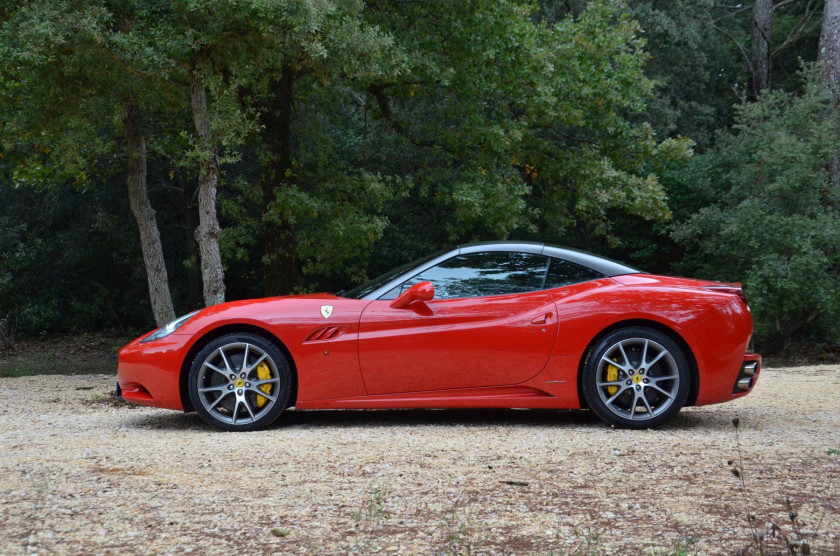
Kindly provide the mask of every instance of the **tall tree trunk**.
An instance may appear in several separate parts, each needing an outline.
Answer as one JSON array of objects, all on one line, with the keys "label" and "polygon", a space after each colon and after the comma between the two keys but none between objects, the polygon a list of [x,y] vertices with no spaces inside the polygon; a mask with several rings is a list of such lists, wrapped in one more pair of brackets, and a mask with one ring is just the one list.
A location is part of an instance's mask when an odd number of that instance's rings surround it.
[{"label": "tall tree trunk", "polygon": [[753,101],[765,88],[769,87],[770,80],[771,62],[770,57],[772,42],[772,22],[773,0],[754,0],[752,18],[753,24],[752,28],[750,87],[749,96]]},{"label": "tall tree trunk", "polygon": [[295,254],[294,231],[278,211],[271,211],[276,189],[289,181],[287,174],[291,167],[291,135],[292,99],[294,80],[293,70],[288,64],[284,64],[279,77],[271,80],[269,86],[272,99],[262,116],[264,143],[269,153],[269,160],[264,170],[261,182],[264,220],[264,290],[266,296],[291,294],[294,284]]},{"label": "tall tree trunk", "polygon": [[[837,117],[837,112],[840,108],[840,0],[825,0],[824,16],[819,43],[819,54],[818,59],[821,64],[821,68],[823,84],[833,99],[834,117]],[[840,147],[838,147],[829,163],[832,183],[835,189],[840,189]]]},{"label": "tall tree trunk", "polygon": [[147,186],[147,172],[145,139],[141,130],[141,115],[138,107],[130,98],[122,102],[122,121],[128,149],[128,167],[127,184],[130,206],[138,225],[153,315],[158,327],[175,319],[175,314],[170,293],[163,251],[154,211],[149,200]]},{"label": "tall tree trunk", "polygon": [[219,247],[220,228],[216,211],[216,197],[220,174],[220,167],[218,151],[210,124],[206,99],[205,78],[207,70],[207,57],[203,54],[196,58],[190,72],[191,109],[201,151],[198,194],[199,224],[195,231],[195,238],[198,243],[201,261],[204,303],[209,306],[224,302],[225,296],[224,274]]}]

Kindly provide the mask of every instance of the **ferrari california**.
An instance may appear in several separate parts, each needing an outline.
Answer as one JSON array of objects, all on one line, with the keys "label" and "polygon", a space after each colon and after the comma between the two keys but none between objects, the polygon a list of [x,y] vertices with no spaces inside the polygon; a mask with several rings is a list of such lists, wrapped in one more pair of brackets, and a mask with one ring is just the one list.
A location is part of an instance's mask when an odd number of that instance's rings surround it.
[{"label": "ferrari california", "polygon": [[741,285],[653,275],[589,253],[540,243],[496,242],[460,246],[402,266],[349,291],[227,302],[190,313],[131,342],[119,352],[117,393],[129,402],[182,411],[194,411],[210,425],[228,431],[258,430],[272,424],[286,409],[485,408],[589,409],[606,422],[623,428],[650,428],[666,423],[682,408],[732,400],[751,392],[759,375],[762,359],[751,350],[752,317]]}]

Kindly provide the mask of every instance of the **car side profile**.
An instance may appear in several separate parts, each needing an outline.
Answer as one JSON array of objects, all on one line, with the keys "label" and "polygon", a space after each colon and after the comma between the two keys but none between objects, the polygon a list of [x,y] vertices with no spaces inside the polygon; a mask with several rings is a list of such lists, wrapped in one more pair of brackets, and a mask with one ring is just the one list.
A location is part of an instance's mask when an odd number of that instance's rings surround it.
[{"label": "car side profile", "polygon": [[127,401],[155,407],[196,412],[210,425],[228,431],[256,430],[272,424],[286,409],[327,409],[450,408],[457,407],[589,409],[609,424],[629,428],[650,428],[668,422],[683,406],[712,404],[735,399],[753,390],[760,371],[761,357],[750,349],[753,324],[746,298],[739,285],[647,274],[617,262],[576,250],[538,243],[494,242],[460,246],[400,267],[347,292],[300,295],[229,302],[193,312],[131,342],[119,352],[118,393]]}]

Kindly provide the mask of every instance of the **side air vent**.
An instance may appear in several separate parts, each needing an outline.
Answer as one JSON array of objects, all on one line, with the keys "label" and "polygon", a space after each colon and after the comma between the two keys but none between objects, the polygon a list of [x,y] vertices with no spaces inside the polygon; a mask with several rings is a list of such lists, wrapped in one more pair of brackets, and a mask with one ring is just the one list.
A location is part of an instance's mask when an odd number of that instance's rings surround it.
[{"label": "side air vent", "polygon": [[347,326],[331,326],[317,329],[307,338],[306,342],[310,342],[323,341],[335,339],[344,334],[348,328]]}]

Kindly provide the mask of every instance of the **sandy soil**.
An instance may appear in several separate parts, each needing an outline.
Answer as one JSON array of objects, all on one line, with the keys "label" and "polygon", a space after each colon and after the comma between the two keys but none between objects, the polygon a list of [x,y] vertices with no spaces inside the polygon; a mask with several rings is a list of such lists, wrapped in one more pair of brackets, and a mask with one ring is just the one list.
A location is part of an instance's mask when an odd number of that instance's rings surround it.
[{"label": "sandy soil", "polygon": [[[606,427],[588,412],[470,410],[288,412],[273,429],[254,433],[219,433],[208,428],[196,416],[113,403],[113,375],[0,378],[0,553],[33,553],[311,553],[670,554],[688,544],[687,554],[732,554],[746,547],[760,534],[771,550],[784,548],[780,538],[773,538],[773,523],[787,538],[808,541],[813,553],[840,554],[840,366],[765,369],[754,393],[740,400],[716,406],[685,409],[672,424],[660,430],[626,431]],[[741,468],[747,494],[732,469]],[[787,499],[798,516],[790,521]],[[740,416],[737,438],[731,419]]]}]

